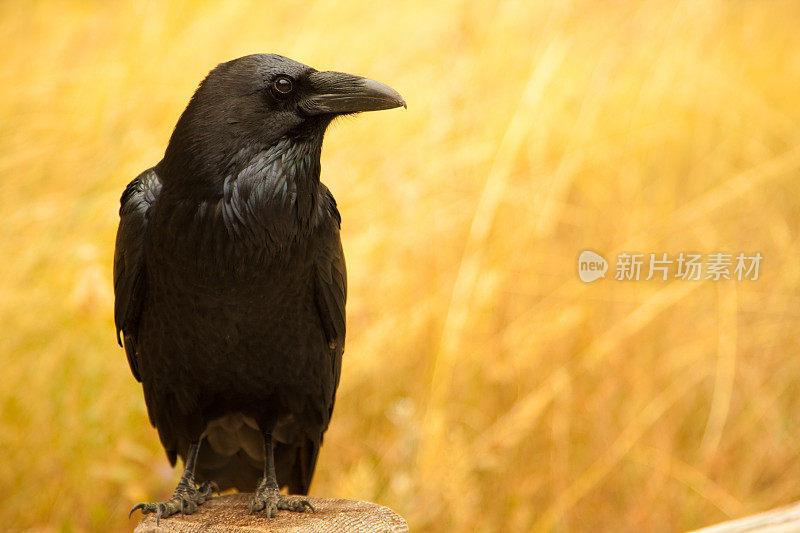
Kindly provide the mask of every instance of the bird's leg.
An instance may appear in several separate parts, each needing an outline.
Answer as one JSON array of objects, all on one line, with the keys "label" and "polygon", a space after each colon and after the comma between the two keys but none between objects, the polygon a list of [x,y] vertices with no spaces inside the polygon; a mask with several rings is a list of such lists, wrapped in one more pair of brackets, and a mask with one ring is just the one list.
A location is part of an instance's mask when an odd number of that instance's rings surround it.
[{"label": "bird's leg", "polygon": [[177,513],[188,514],[194,513],[200,505],[211,498],[212,492],[217,490],[216,484],[212,482],[203,483],[200,487],[195,486],[194,473],[200,442],[199,440],[190,445],[186,458],[184,470],[180,480],[171,498],[163,502],[147,503],[140,503],[133,507],[130,514],[140,509],[143,514],[156,513],[157,526],[161,518],[165,518]]},{"label": "bird's leg", "polygon": [[276,515],[279,509],[302,512],[307,508],[314,512],[313,506],[304,498],[282,495],[279,488],[276,477],[273,452],[272,436],[271,432],[264,432],[265,456],[265,473],[264,477],[254,493],[249,506],[249,512],[254,513],[265,509],[268,519]]}]

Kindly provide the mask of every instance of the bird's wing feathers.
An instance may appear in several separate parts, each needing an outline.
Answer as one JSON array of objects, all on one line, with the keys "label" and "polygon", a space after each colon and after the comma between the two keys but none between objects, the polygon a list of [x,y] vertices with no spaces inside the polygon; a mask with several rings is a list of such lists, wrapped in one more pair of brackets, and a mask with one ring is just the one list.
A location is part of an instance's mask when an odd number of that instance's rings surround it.
[{"label": "bird's wing feathers", "polygon": [[326,232],[321,240],[321,245],[315,260],[315,293],[317,306],[326,336],[331,348],[334,379],[331,395],[331,410],[333,405],[333,396],[338,385],[345,339],[345,308],[347,285],[345,260],[339,233],[341,218],[334,199],[330,192],[324,187],[322,195],[325,201],[322,208],[327,210],[327,221],[322,231]]},{"label": "bird's wing feathers", "polygon": [[137,381],[141,381],[137,363],[136,348],[138,322],[145,290],[145,276],[144,245],[148,211],[161,189],[161,184],[154,170],[150,168],[129,183],[121,197],[120,222],[116,238],[114,263],[115,320],[118,342],[124,345],[131,370]]}]

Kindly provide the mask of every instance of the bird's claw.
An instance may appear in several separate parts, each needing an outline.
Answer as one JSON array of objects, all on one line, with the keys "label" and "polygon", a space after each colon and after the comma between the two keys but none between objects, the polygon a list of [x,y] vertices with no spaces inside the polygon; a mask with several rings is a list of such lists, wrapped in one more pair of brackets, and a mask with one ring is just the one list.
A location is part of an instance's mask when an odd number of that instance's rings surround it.
[{"label": "bird's claw", "polygon": [[303,507],[307,507],[312,513],[316,513],[316,511],[312,504],[307,500],[300,500],[300,504],[301,503]]},{"label": "bird's claw", "polygon": [[145,503],[139,503],[132,508],[129,514],[129,519],[136,510],[141,510],[143,515],[154,513],[156,514],[157,525],[160,525],[160,519],[168,517],[178,513],[187,515],[192,514],[197,511],[199,505],[210,499],[213,492],[218,492],[218,488],[216,484],[212,482],[205,482],[199,487],[194,487],[193,484],[182,482],[176,489],[173,495],[170,499],[163,502]]},{"label": "bird's claw", "polygon": [[314,508],[308,500],[298,497],[282,495],[275,489],[267,489],[265,490],[257,490],[254,494],[249,505],[249,512],[252,514],[264,510],[268,520],[275,516],[278,510],[286,510],[296,512],[304,512],[307,508],[312,512],[316,512]]},{"label": "bird's claw", "polygon": [[[131,510],[129,514],[129,519],[130,519],[134,512],[140,509],[144,509],[146,507],[146,503],[137,503]],[[144,512],[143,510],[143,514],[146,514],[145,510]]]}]

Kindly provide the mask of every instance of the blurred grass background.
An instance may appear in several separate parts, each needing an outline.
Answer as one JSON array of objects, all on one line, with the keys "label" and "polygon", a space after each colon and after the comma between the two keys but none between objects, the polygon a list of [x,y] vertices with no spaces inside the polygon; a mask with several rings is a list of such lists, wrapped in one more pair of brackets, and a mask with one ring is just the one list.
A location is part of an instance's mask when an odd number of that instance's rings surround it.
[{"label": "blurred grass background", "polygon": [[[321,456],[311,494],[376,501],[399,510],[417,531],[671,531],[696,527],[800,499],[800,260],[800,127],[800,4],[790,1],[524,1],[470,2],[418,0],[370,7],[353,2],[114,2],[5,0],[0,5],[0,225],[0,520],[3,529],[41,531],[123,531],[133,529],[126,513],[134,502],[169,496],[180,473],[170,469],[147,418],[141,393],[113,336],[111,267],[119,194],[131,178],[160,159],[175,122],[199,80],[218,62],[258,51],[278,52],[316,67],[362,74],[389,84],[406,96],[409,111],[371,113],[333,125],[323,151],[323,178],[339,200],[350,279],[347,350],[335,414]],[[585,247],[613,258],[620,252],[762,252],[761,278],[748,282],[579,282],[575,259]]]}]

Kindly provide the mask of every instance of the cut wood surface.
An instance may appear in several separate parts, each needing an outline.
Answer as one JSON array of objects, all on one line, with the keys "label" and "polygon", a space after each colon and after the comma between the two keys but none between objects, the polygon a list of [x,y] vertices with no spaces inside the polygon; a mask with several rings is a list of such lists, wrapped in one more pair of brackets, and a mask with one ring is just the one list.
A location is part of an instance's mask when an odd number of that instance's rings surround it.
[{"label": "cut wood surface", "polygon": [[696,531],[693,533],[739,533],[746,532],[769,533],[779,533],[800,532],[800,503],[795,503],[787,506],[762,513],[711,526]]},{"label": "cut wood surface", "polygon": [[367,533],[378,532],[408,532],[408,526],[404,519],[389,508],[372,503],[354,500],[338,499],[307,498],[316,510],[302,513],[280,511],[268,521],[264,512],[251,514],[247,511],[251,494],[232,494],[214,498],[200,506],[195,514],[189,515],[177,515],[164,519],[157,526],[155,516],[151,514],[141,520],[134,533],[190,532],[219,533],[289,532],[296,533],[351,532]]}]

